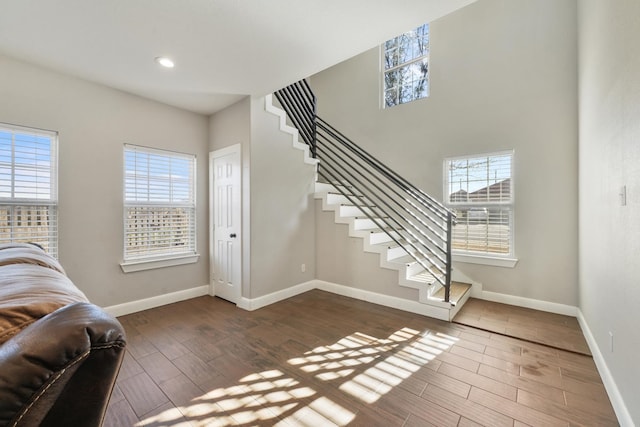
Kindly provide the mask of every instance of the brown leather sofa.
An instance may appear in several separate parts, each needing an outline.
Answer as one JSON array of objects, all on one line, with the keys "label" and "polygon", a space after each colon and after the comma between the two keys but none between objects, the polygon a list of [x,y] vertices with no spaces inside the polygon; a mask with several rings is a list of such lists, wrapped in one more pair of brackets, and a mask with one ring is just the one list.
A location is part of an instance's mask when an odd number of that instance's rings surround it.
[{"label": "brown leather sofa", "polygon": [[77,427],[102,425],[107,406],[125,351],[125,333],[120,323],[97,306],[90,303],[85,296],[68,278],[59,263],[36,246],[28,244],[0,244],[0,426],[54,426]]}]

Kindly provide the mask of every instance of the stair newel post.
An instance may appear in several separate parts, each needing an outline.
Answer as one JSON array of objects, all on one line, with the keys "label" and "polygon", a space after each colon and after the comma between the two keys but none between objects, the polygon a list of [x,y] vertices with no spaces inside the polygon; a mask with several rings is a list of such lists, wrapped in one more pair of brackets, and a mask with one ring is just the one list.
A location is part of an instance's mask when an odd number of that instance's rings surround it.
[{"label": "stair newel post", "polygon": [[452,247],[451,249],[452,241],[453,214],[450,210],[447,214],[446,241],[447,241],[446,248],[446,264],[445,269],[446,273],[445,280],[445,297],[444,301],[449,303],[450,299],[451,276],[452,268]]}]

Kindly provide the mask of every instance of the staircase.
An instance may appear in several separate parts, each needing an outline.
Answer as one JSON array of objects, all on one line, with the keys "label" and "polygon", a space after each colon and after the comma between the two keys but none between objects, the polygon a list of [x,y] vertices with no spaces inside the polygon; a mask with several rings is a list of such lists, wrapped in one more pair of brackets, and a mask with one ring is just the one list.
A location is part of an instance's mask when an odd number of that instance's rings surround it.
[{"label": "staircase", "polygon": [[292,134],[295,147],[306,149],[305,161],[317,167],[315,197],[322,200],[323,211],[333,211],[336,223],[349,224],[349,236],[363,239],[363,250],[379,254],[381,267],[398,271],[399,285],[419,290],[419,302],[424,304],[424,314],[444,320],[450,321],[470,295],[470,285],[452,281],[451,240],[455,215],[435,199],[413,185],[350,140],[316,114],[316,99],[307,82],[303,80],[273,93],[281,108],[274,107],[272,96],[267,96],[267,111],[279,115],[281,129]]}]

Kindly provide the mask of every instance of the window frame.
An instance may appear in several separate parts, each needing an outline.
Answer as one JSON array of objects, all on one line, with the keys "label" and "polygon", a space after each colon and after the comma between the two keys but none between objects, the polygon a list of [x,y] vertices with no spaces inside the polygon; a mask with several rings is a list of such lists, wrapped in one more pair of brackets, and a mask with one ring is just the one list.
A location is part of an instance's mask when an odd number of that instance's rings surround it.
[{"label": "window frame", "polygon": [[[430,46],[431,42],[430,37],[430,23],[425,23],[413,29],[390,39],[380,45],[381,84],[381,89],[382,93],[381,100],[383,109],[389,108],[409,103],[418,100],[430,97]],[[401,69],[422,61],[426,62],[427,70],[425,74],[426,86],[424,95],[419,97],[412,96],[410,100],[403,102],[400,98],[400,94],[396,94],[397,103],[388,105],[386,100],[387,88],[387,74]],[[386,47],[388,43],[394,41],[397,45],[400,38],[408,35],[415,34],[420,28],[426,26],[427,30],[427,36],[426,53],[418,56],[411,56],[411,58],[403,62],[394,65],[387,69],[386,66],[386,53],[388,49]],[[396,90],[402,85],[399,83]]]},{"label": "window frame", "polygon": [[[503,254],[496,252],[487,252],[459,249],[452,249],[452,256],[454,261],[503,267],[514,268],[518,260],[516,256],[515,245],[515,205],[514,164],[515,154],[514,150],[504,150],[502,151],[459,156],[445,158],[443,162],[443,195],[444,205],[450,209],[469,209],[476,208],[485,209],[498,208],[507,211],[509,220],[509,237],[508,241],[509,249],[509,253]],[[510,158],[509,192],[510,196],[508,201],[492,201],[488,200],[484,202],[472,202],[468,200],[464,202],[455,202],[450,201],[450,196],[455,193],[449,193],[450,162],[454,161],[465,160],[475,160],[488,159],[494,157],[503,157],[508,155]],[[487,185],[475,191],[497,184],[490,184],[491,179],[487,177]]]},{"label": "window frame", "polygon": [[[197,183],[197,155],[131,144],[124,144],[123,151],[123,260],[120,265],[124,273],[192,263],[198,262],[199,257],[197,250],[197,199],[196,195]],[[189,190],[190,198],[189,202],[155,201],[142,201],[128,200],[127,195],[128,185],[127,156],[130,152],[135,155],[158,156],[176,159],[188,160],[190,164]],[[154,208],[154,207],[166,209],[178,208],[189,209],[189,216],[191,220],[188,231],[188,250],[179,251],[157,254],[135,255],[129,254],[127,241],[128,213],[130,208]],[[169,192],[174,182],[171,177],[167,182]],[[148,191],[145,196],[150,199],[152,195]],[[147,178],[153,175],[147,174]]]},{"label": "window frame", "polygon": [[[24,239],[14,238],[14,230],[17,226],[13,224],[9,225],[12,237],[5,243],[20,242],[31,242],[39,244],[49,254],[55,258],[59,259],[59,241],[58,237],[59,227],[59,188],[59,165],[58,161],[59,139],[59,133],[56,131],[11,124],[7,123],[0,123],[0,132],[11,133],[11,177],[11,181],[9,185],[11,196],[7,197],[0,196],[0,206],[7,207],[12,211],[11,216],[16,208],[34,208],[39,209],[46,208],[48,220],[48,231],[42,235],[43,239],[35,240],[31,238]],[[37,164],[39,160],[35,159],[34,164],[30,165],[36,177],[43,177],[42,172],[45,171],[45,179],[49,180],[48,189],[49,197],[45,199],[37,196],[32,198],[28,197],[15,197],[16,187],[16,161],[15,138],[16,134],[39,138],[43,137],[49,139],[48,160],[48,168],[39,168]],[[35,157],[42,156],[36,152],[32,155]]]}]

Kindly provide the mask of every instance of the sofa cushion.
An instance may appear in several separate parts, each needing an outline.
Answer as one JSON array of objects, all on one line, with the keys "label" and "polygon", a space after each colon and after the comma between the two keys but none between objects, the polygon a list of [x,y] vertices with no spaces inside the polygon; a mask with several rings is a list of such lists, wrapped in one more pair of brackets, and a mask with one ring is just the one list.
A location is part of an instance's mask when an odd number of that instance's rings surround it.
[{"label": "sofa cushion", "polygon": [[40,247],[33,244],[23,243],[10,243],[0,245],[0,266],[15,264],[29,264],[38,265],[56,270],[63,274],[66,274],[63,268],[57,260],[43,251]]},{"label": "sofa cushion", "polygon": [[[30,262],[4,263],[2,254],[8,249],[0,249],[0,345],[24,328],[40,318],[64,306],[78,302],[88,302],[86,296],[59,270],[50,266],[44,266],[37,262],[33,263],[33,257],[29,258]],[[58,262],[51,258],[54,262],[49,261],[50,265]]]}]

